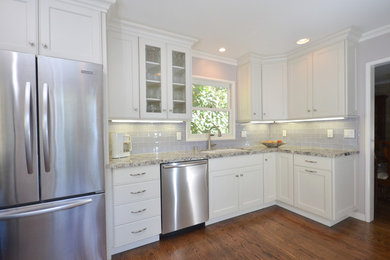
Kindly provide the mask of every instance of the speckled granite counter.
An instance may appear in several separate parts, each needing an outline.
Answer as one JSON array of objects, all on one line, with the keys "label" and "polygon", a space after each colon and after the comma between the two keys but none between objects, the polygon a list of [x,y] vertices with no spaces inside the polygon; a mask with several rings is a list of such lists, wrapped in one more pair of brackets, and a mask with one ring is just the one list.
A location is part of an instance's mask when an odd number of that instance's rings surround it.
[{"label": "speckled granite counter", "polygon": [[141,166],[152,165],[163,163],[166,163],[178,161],[185,161],[203,159],[208,159],[232,156],[256,154],[260,153],[279,152],[299,154],[332,158],[337,157],[350,155],[360,153],[356,150],[350,150],[330,149],[324,148],[302,147],[283,146],[279,148],[266,148],[263,146],[252,146],[254,147],[236,148],[231,148],[214,150],[210,152],[204,151],[195,152],[191,151],[174,152],[170,152],[154,154],[134,154],[127,158],[111,160],[107,167],[112,169],[117,168],[121,168]]}]

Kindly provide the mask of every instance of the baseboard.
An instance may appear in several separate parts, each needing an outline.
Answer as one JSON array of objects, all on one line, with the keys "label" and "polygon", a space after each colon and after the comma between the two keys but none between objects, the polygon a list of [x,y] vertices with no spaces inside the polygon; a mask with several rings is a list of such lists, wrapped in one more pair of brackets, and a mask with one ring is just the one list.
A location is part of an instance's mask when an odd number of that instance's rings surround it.
[{"label": "baseboard", "polygon": [[140,240],[130,244],[118,247],[116,247],[111,250],[111,254],[113,255],[119,253],[129,250],[152,243],[158,241],[159,241],[159,235],[157,235],[152,237]]},{"label": "baseboard", "polygon": [[366,219],[365,214],[364,214],[360,212],[354,211],[356,212],[352,212],[350,215],[350,217],[352,217],[359,220],[366,222],[367,222]]}]

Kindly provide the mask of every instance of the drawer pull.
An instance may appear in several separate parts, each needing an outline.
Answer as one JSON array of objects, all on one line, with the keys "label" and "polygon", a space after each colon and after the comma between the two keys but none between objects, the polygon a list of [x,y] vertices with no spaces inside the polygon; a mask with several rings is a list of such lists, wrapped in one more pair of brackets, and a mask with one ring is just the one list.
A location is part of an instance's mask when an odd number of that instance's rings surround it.
[{"label": "drawer pull", "polygon": [[306,172],[313,173],[317,173],[317,171],[314,171],[305,169]]},{"label": "drawer pull", "polygon": [[134,177],[137,176],[141,176],[146,174],[146,172],[141,172],[143,173],[131,174],[129,175],[132,176]]},{"label": "drawer pull", "polygon": [[307,160],[305,160],[305,162],[310,163],[317,163],[317,161]]},{"label": "drawer pull", "polygon": [[144,228],[137,231],[131,231],[131,233],[135,234],[140,233],[147,230],[147,227]]},{"label": "drawer pull", "polygon": [[129,193],[133,194],[138,194],[146,192],[146,190],[142,190],[143,191],[131,192]]},{"label": "drawer pull", "polygon": [[141,213],[147,210],[147,208],[142,209],[137,211],[132,211],[130,212],[136,214]]}]

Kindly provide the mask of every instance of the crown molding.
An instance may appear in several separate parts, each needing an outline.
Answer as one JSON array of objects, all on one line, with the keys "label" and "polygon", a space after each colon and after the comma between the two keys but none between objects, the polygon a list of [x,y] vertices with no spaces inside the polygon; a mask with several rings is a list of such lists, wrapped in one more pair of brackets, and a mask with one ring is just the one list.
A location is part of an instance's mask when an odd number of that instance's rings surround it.
[{"label": "crown molding", "polygon": [[366,32],[362,34],[360,39],[359,42],[364,42],[364,41],[378,37],[382,35],[390,33],[390,24],[383,26],[370,31]]},{"label": "crown molding", "polygon": [[251,52],[241,56],[238,60],[238,65],[243,65],[249,63],[261,63],[264,56],[253,52]]},{"label": "crown molding", "polygon": [[213,61],[226,64],[231,65],[237,66],[238,64],[237,60],[232,58],[224,57],[217,55],[200,51],[198,50],[192,50],[192,57]]},{"label": "crown molding", "polygon": [[102,12],[107,13],[107,12],[111,6],[112,5],[116,3],[116,0],[61,0],[59,1],[66,2],[70,2],[70,3],[85,7],[94,9]]},{"label": "crown molding", "polygon": [[161,29],[158,29],[144,25],[121,19],[114,18],[109,21],[107,26],[110,30],[120,32],[125,32],[132,34],[136,34],[143,37],[150,37],[157,38],[168,41],[183,45],[191,46],[198,41],[196,38],[191,37],[166,31]]}]

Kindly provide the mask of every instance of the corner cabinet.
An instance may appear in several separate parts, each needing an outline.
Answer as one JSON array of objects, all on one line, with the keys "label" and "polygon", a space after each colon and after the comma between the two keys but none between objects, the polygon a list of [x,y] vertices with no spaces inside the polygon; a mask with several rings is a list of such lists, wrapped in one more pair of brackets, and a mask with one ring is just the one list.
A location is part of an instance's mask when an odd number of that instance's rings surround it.
[{"label": "corner cabinet", "polygon": [[107,11],[110,4],[108,3],[101,4],[99,0],[96,1],[96,5],[88,5],[65,0],[2,0],[0,4],[0,33],[2,36],[0,40],[0,49],[10,50],[76,60],[97,63],[102,63],[102,30],[104,21],[102,13]]},{"label": "corner cabinet", "polygon": [[190,112],[191,99],[192,95],[191,88],[191,60],[190,49],[172,45],[150,39],[140,38],[139,43],[140,71],[140,98],[141,118],[160,119],[189,119],[191,115]]},{"label": "corner cabinet", "polygon": [[264,156],[264,161],[263,165],[264,173],[264,203],[274,202],[276,199],[276,153],[265,153]]},{"label": "corner cabinet", "polygon": [[277,200],[285,203],[289,205],[294,205],[294,173],[293,154],[285,153],[278,153],[276,161],[276,186]]},{"label": "corner cabinet", "polygon": [[347,40],[343,40],[329,45],[311,53],[289,59],[288,64],[288,105],[289,119],[304,118],[313,118],[327,117],[356,115],[357,111],[356,104],[355,64],[355,52],[356,48],[354,44]]}]

